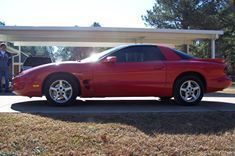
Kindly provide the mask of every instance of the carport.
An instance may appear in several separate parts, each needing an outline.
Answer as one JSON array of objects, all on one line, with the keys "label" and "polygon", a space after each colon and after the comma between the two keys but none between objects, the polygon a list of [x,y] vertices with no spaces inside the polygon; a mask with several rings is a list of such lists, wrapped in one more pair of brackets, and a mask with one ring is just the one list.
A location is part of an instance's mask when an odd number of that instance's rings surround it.
[{"label": "carport", "polygon": [[165,29],[143,28],[120,28],[98,27],[44,27],[22,26],[0,26],[0,41],[9,42],[13,43],[15,46],[19,46],[19,50],[17,51],[19,58],[19,70],[21,69],[20,65],[21,59],[21,46],[59,46],[82,47],[112,47],[117,46],[123,44],[143,44],[141,43],[166,45],[172,47],[183,44],[187,44],[187,52],[189,49],[189,45],[195,40],[203,39],[207,39],[211,40],[211,57],[215,59],[215,41],[219,36],[223,34],[223,31],[211,30],[193,30]]}]

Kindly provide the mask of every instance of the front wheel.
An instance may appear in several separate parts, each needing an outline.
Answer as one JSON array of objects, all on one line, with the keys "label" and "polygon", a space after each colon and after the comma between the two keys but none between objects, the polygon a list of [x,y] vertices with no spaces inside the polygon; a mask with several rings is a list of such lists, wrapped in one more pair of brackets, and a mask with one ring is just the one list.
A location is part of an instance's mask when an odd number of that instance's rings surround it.
[{"label": "front wheel", "polygon": [[55,105],[60,106],[70,105],[70,104],[74,103],[78,94],[78,90],[76,80],[73,78],[66,75],[56,75],[50,78],[49,79],[45,84],[45,91],[44,89],[45,95],[46,97],[49,102]]},{"label": "front wheel", "polygon": [[181,78],[180,78],[175,82],[174,89],[174,98],[177,103],[178,104],[183,105],[190,106],[194,105],[199,104],[204,94],[203,85],[202,81],[197,77],[195,76],[185,76]]}]

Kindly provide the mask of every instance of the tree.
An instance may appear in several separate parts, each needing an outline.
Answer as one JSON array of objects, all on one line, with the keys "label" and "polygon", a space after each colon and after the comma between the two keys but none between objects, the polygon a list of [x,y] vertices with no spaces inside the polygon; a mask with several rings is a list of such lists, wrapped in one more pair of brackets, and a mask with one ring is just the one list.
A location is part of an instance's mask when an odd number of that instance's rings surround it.
[{"label": "tree", "polygon": [[141,17],[146,23],[144,24],[148,25],[153,26],[157,28],[163,28],[186,29],[199,29],[203,27],[205,29],[218,29],[219,27],[219,23],[214,21],[221,9],[223,9],[226,5],[228,3],[227,0],[222,0],[218,1],[214,0],[191,0],[193,1],[185,0],[156,0],[156,1],[152,9],[153,10],[147,10],[147,15]]},{"label": "tree", "polygon": [[54,60],[59,62],[62,61],[66,61],[71,59],[71,50],[70,52],[69,48],[63,47],[57,47],[57,50],[53,52],[53,54]]},{"label": "tree", "polygon": [[95,22],[90,26],[93,27],[100,27],[102,26],[98,23],[100,22]]},{"label": "tree", "polygon": [[231,75],[233,73],[235,76],[235,2],[229,2],[227,8],[223,10],[219,13],[219,18],[221,25],[221,29],[225,30],[224,31],[224,35],[222,37],[221,36],[217,42],[218,51],[220,55],[220,56],[224,57],[229,66],[230,71]]},{"label": "tree", "polygon": [[5,23],[1,21],[0,22],[0,26],[5,26]]},{"label": "tree", "polygon": [[[230,67],[234,66],[235,56],[234,52],[235,46],[235,7],[233,1],[225,0],[191,0],[193,1],[185,0],[156,0],[154,5],[152,9],[147,11],[147,15],[143,16],[142,17],[146,25],[152,26],[158,28],[163,28],[186,29],[193,29],[216,30],[224,30],[224,34],[216,41],[216,45],[218,52],[218,56],[225,58]],[[210,48],[210,42],[207,40],[199,40],[194,42],[190,49],[194,55],[201,57],[209,57]],[[234,67],[229,69],[234,71]]]},{"label": "tree", "polygon": [[94,52],[94,48],[90,47],[58,47],[58,50],[57,51],[53,53],[56,60],[57,61],[74,61],[83,59],[87,57],[93,52]]},{"label": "tree", "polygon": [[30,56],[38,56],[51,57],[52,51],[53,51],[53,47],[39,46],[22,46],[21,49],[21,51],[25,53]]},{"label": "tree", "polygon": [[[79,60],[83,59],[87,57],[93,53],[98,52],[102,49],[99,48],[89,47],[58,47],[58,49],[55,53],[54,51],[54,56],[57,61],[75,60]],[[101,26],[98,22],[94,22],[90,27],[101,27]]]}]

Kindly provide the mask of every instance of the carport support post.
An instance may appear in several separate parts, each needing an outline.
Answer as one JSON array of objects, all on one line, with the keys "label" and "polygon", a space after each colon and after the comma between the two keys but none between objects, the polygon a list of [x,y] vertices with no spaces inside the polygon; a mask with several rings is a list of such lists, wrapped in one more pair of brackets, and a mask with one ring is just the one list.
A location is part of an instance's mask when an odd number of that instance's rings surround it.
[{"label": "carport support post", "polygon": [[14,70],[14,56],[12,56],[12,77],[15,75]]},{"label": "carport support post", "polygon": [[187,55],[189,52],[189,44],[187,44]]},{"label": "carport support post", "polygon": [[19,66],[18,71],[19,73],[21,70],[21,46],[19,46],[19,63],[18,68]]},{"label": "carport support post", "polygon": [[213,58],[214,60],[215,56],[215,39],[212,39],[211,42],[211,58]]}]

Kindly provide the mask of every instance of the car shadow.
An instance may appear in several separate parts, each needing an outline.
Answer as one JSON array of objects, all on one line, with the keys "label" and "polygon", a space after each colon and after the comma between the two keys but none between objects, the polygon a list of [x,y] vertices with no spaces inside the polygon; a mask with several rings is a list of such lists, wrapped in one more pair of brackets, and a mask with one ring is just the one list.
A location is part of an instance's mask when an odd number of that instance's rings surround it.
[{"label": "car shadow", "polygon": [[146,99],[148,100],[112,100],[103,98],[103,100],[91,100],[93,99],[85,100],[77,100],[74,105],[64,106],[55,106],[49,103],[48,101],[44,100],[28,101],[17,103],[12,104],[11,107],[13,110],[25,113],[31,112],[46,113],[82,113],[80,114],[89,113],[132,113],[138,112],[142,113],[147,112],[192,112],[216,111],[218,108],[218,111],[225,110],[235,111],[235,101],[232,103],[221,102],[211,101],[202,101],[199,105],[195,106],[183,106],[175,104],[174,100],[165,101],[153,100]]},{"label": "car shadow", "polygon": [[235,99],[235,93],[228,93],[220,92],[216,92],[214,93],[208,93],[203,96],[206,97],[234,97]]},{"label": "car shadow", "polygon": [[74,105],[62,106],[55,106],[49,103],[45,100],[38,100],[36,101],[29,101],[17,103],[12,104],[11,108],[16,111],[23,112],[23,113],[34,112],[41,112],[52,113],[56,112],[71,113],[105,113],[103,112],[110,113],[120,113],[125,112],[123,113],[134,112],[144,112],[150,110],[148,111],[152,110],[147,108],[156,108],[157,106],[164,107],[170,106],[172,107],[176,107],[173,100],[167,101],[169,102],[165,102],[154,100],[77,100]]},{"label": "car shadow", "polygon": [[0,96],[16,96],[14,93],[10,92],[4,93],[6,92],[2,92],[1,91]]},{"label": "car shadow", "polygon": [[[11,104],[13,110],[61,121],[69,122],[84,123],[111,124],[109,123],[123,124],[135,127],[150,136],[160,133],[173,134],[203,134],[222,133],[229,130],[234,130],[235,126],[235,104],[209,101],[202,101],[200,105],[191,107],[181,106],[175,105],[173,100],[169,102],[163,102],[155,100],[92,100],[82,101],[78,100],[76,104],[68,107],[56,107],[51,105],[45,100],[38,101],[31,101]],[[226,107],[225,112],[219,110]]]}]

